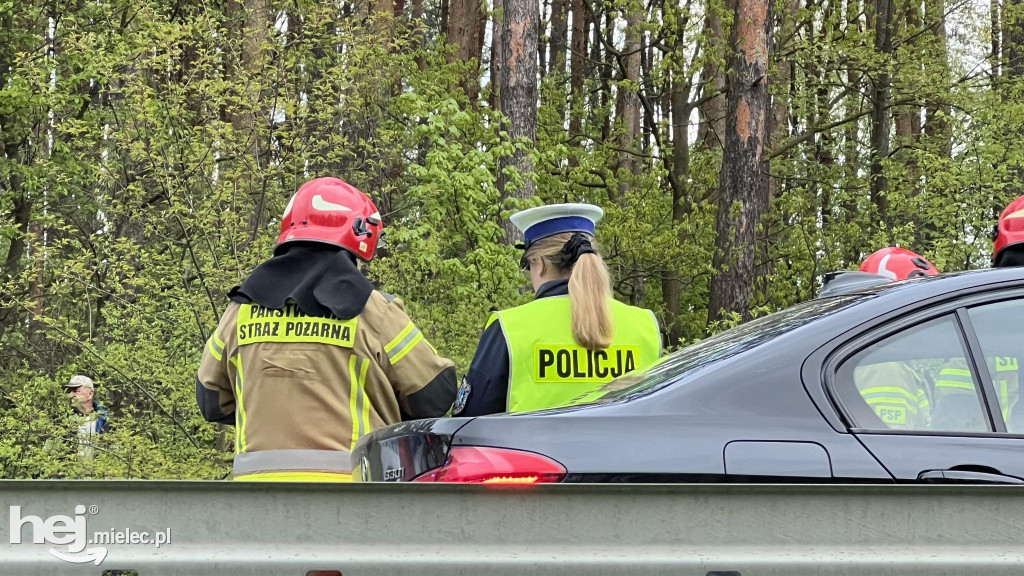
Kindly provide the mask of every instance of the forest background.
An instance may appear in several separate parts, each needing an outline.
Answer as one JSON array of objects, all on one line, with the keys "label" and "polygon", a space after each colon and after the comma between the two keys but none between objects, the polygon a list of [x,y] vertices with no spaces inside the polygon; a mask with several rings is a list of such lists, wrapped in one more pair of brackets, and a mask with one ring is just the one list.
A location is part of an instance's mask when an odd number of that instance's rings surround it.
[{"label": "forest background", "polygon": [[[303,181],[328,174],[341,177],[373,196],[385,217],[387,245],[367,270],[382,289],[400,295],[431,342],[465,371],[488,312],[528,300],[508,214],[544,202],[586,201],[606,208],[599,235],[619,299],[655,310],[671,347],[814,296],[826,271],[855,267],[866,253],[893,243],[911,247],[946,271],[988,266],[991,227],[1003,205],[1022,192],[1024,113],[1024,1],[1005,0],[483,0],[0,0],[0,477],[223,478],[230,471],[231,428],[204,423],[193,402],[195,371],[203,345],[226,304],[226,292],[271,253],[284,204]],[[79,459],[61,383],[77,372],[92,376],[114,425],[90,460]]]}]

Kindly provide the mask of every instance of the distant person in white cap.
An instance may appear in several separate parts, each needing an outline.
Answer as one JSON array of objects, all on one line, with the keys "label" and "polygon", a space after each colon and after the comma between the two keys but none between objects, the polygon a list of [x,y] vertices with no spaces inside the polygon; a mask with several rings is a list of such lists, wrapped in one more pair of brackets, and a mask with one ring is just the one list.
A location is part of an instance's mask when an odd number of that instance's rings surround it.
[{"label": "distant person in white cap", "polygon": [[652,311],[625,305],[613,299],[608,269],[596,248],[595,224],[604,214],[600,207],[587,204],[558,204],[529,209],[512,215],[511,220],[524,234],[525,241],[521,267],[529,275],[537,297],[532,303],[491,314],[469,370],[460,387],[452,415],[475,416],[504,412],[524,412],[568,405],[580,395],[590,393],[623,374],[648,367],[660,357],[662,343],[657,320]]},{"label": "distant person in white cap", "polygon": [[91,458],[93,454],[90,437],[95,434],[102,434],[109,430],[108,413],[94,398],[95,386],[93,379],[83,375],[74,375],[63,388],[71,400],[74,409],[78,416],[79,426],[78,431],[79,451],[80,455],[86,458]]}]

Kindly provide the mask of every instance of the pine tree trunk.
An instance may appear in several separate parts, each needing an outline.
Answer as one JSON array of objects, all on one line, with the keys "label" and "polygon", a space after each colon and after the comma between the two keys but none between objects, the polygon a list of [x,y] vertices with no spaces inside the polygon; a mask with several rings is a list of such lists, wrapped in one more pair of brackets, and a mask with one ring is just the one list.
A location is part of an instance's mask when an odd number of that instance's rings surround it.
[{"label": "pine tree trunk", "polygon": [[266,207],[262,179],[258,172],[262,165],[261,158],[265,142],[261,141],[260,133],[268,114],[263,113],[264,100],[261,96],[261,83],[256,79],[265,58],[265,42],[268,30],[273,21],[267,0],[229,0],[228,5],[228,16],[234,24],[230,30],[232,42],[241,48],[236,62],[230,59],[224,70],[224,77],[236,80],[243,78],[238,83],[244,92],[239,95],[239,102],[229,116],[237,147],[234,152],[244,158],[235,163],[234,186],[251,198],[252,211],[249,217],[249,238],[242,244],[243,248],[255,241],[261,228]]},{"label": "pine tree trunk", "polygon": [[548,63],[547,59],[548,49],[548,32],[546,28],[549,21],[548,13],[549,5],[549,0],[542,0],[542,4],[537,26],[538,30],[538,50],[539,74],[542,81],[548,72]]},{"label": "pine tree trunk", "polygon": [[[614,72],[614,56],[610,50],[605,50],[604,57],[604,63],[601,74],[602,80],[601,98],[600,103],[602,111],[608,110],[611,102],[611,82]],[[612,10],[605,10],[604,42],[606,46],[614,46],[614,16]],[[602,142],[606,142],[610,139],[611,133],[611,114],[605,114],[601,132],[602,136]]]},{"label": "pine tree trunk", "polygon": [[[777,78],[772,82],[773,87],[770,147],[774,148],[787,138],[789,133],[791,92],[793,79],[793,71],[796,64],[792,58],[779,62]],[[800,9],[800,0],[787,0],[784,13],[780,19],[782,23],[778,30],[778,37],[785,41],[794,34],[797,15]],[[779,178],[771,177],[769,181],[770,192],[769,197],[773,200],[779,197],[783,191],[782,183]],[[781,47],[778,39],[774,45]]]},{"label": "pine tree trunk", "polygon": [[1002,30],[1000,8],[1000,0],[990,0],[990,22],[991,44],[991,51],[989,57],[989,62],[992,72],[993,78],[998,78],[1001,73],[1001,34]]},{"label": "pine tree trunk", "polygon": [[[1017,81],[1024,77],[1024,16],[1021,12],[1024,7],[1022,0],[1004,0],[1002,16],[1003,33],[1002,37],[1003,45],[1003,74],[1009,81]],[[1012,95],[1006,94],[1007,98]]]},{"label": "pine tree trunk", "polygon": [[[872,203],[876,210],[877,218],[872,227],[880,223],[883,230],[889,230],[889,184],[883,168],[883,162],[889,157],[891,120],[890,107],[892,84],[890,75],[885,70],[877,70],[871,83],[870,100],[872,104],[872,116],[871,143],[872,153],[870,170],[871,180],[870,186]],[[892,40],[893,0],[874,0],[875,51],[883,55],[892,55]]]},{"label": "pine tree trunk", "polygon": [[[843,197],[841,203],[843,216],[850,222],[864,222],[860,205],[861,194],[853,192],[862,188],[859,172],[862,166],[859,139],[860,121],[846,123],[843,129]],[[850,34],[863,32],[862,7],[861,0],[846,0],[846,11],[845,18],[847,29]],[[862,98],[857,92],[846,97],[843,104],[843,114],[849,116],[861,112]],[[859,259],[863,246],[849,244],[845,245],[841,264],[848,266],[854,263],[859,264]],[[861,86],[860,73],[851,66],[846,73],[846,81],[848,86]]]},{"label": "pine tree trunk", "polygon": [[[21,270],[22,260],[26,252],[31,210],[30,200],[23,186],[23,179],[15,171],[11,171],[6,182],[3,182],[4,188],[10,195],[14,205],[9,214],[5,214],[14,225],[16,233],[10,240],[3,262],[3,267],[0,271],[0,287],[6,282],[15,282]],[[16,306],[0,307],[0,339],[8,327],[18,324],[19,317]],[[0,140],[0,157],[17,158],[21,146],[16,143],[5,143]],[[6,118],[0,114],[0,122],[6,122]],[[21,294],[14,293],[6,296],[20,296]],[[7,75],[0,73],[0,80]],[[1,72],[7,68],[0,68]]]},{"label": "pine tree trunk", "polygon": [[[937,68],[937,73],[929,76],[939,78],[941,83],[941,89],[944,93],[948,88],[950,80],[948,45],[946,27],[946,9],[944,0],[928,0],[925,4],[926,10],[925,15],[926,21],[933,23],[930,31],[934,38],[934,45],[936,52],[928,61],[928,65],[934,64]],[[952,155],[952,131],[951,120],[952,110],[948,102],[937,102],[933,101],[927,103],[926,112],[925,133],[938,154],[946,159]],[[919,114],[917,120],[919,127],[920,121]]]},{"label": "pine tree trunk", "polygon": [[484,17],[480,0],[449,0],[447,38],[449,43],[458,46],[458,50],[449,54],[450,61],[460,60],[467,63],[475,62],[476,66],[471,66],[465,77],[459,81],[470,102],[476,103],[479,93],[479,67],[481,56],[478,52],[481,45],[480,30],[481,26],[480,19]]},{"label": "pine tree trunk", "polygon": [[640,26],[644,14],[637,10],[630,10],[626,15],[625,43],[622,60],[622,77],[630,82],[630,87],[619,86],[616,115],[620,124],[621,131],[618,144],[619,152],[618,171],[618,200],[622,201],[631,184],[632,177],[637,167],[636,159],[637,139],[640,130],[641,114],[641,104],[636,91],[639,87],[641,64],[641,31]]},{"label": "pine tree trunk", "polygon": [[564,82],[566,59],[566,51],[568,39],[568,23],[567,12],[568,4],[567,0],[552,0],[551,9],[550,62],[550,73],[555,74],[558,82]]},{"label": "pine tree trunk", "polygon": [[[508,135],[516,141],[525,140],[532,145],[536,143],[537,102],[538,92],[537,79],[538,75],[537,52],[538,40],[539,4],[534,0],[505,0],[501,44],[505,64],[500,98],[502,110],[508,121]],[[512,166],[518,170],[524,179],[521,187],[512,190],[506,179],[502,186],[503,194],[507,197],[525,199],[535,195],[535,183],[529,175],[534,169],[527,150],[517,150],[511,158],[503,158],[499,167]],[[521,238],[521,233],[509,222],[505,222],[506,241],[512,245]]]},{"label": "pine tree trunk", "polygon": [[[585,69],[585,59],[587,52],[587,44],[586,13],[583,0],[572,0],[572,45],[570,81],[570,111],[569,134],[573,145],[579,145],[578,139],[581,135],[583,110],[583,93]],[[578,160],[574,154],[570,159],[570,166],[578,166]]]},{"label": "pine tree trunk", "polygon": [[502,22],[504,7],[504,0],[494,0],[493,18],[491,32],[490,76],[491,88],[489,98],[489,106],[494,110],[501,110],[501,101],[500,97],[502,80],[505,74],[505,59],[502,51],[503,41]]},{"label": "pine tree trunk", "polygon": [[770,98],[767,82],[768,65],[772,44],[773,1],[769,0],[738,0],[734,27],[730,35],[730,58],[725,139],[716,224],[716,245],[709,306],[709,321],[719,320],[734,312],[749,320],[755,277],[756,232],[758,224],[768,208],[767,145],[769,134]]},{"label": "pine tree trunk", "polygon": [[424,32],[422,24],[423,16],[423,0],[413,0],[412,11],[412,18],[417,28],[414,37],[413,49],[417,51],[416,59],[416,63],[419,70],[424,70],[426,66],[424,56],[419,52],[424,46]]},{"label": "pine tree trunk", "polygon": [[[692,106],[689,100],[690,82],[679,82],[679,75],[673,74],[670,91],[670,115],[672,123],[672,169],[678,182],[688,182],[690,166],[689,119]],[[680,321],[681,303],[683,288],[678,266],[670,264],[662,288],[666,313],[665,328],[670,346],[679,345],[684,335],[682,322]],[[682,227],[691,210],[691,199],[684,195],[686,189],[680,188],[679,190],[673,189],[672,204],[672,221],[678,231],[677,241],[681,247],[685,241]],[[676,52],[677,57],[684,57],[683,46],[678,46]]]},{"label": "pine tree trunk", "polygon": [[726,36],[721,14],[712,8],[705,17],[703,34],[708,40],[708,51],[701,75],[702,91],[704,95],[718,93],[699,108],[699,122],[697,140],[701,147],[706,149],[722,147],[724,142],[726,115],[726,101],[725,46]]}]

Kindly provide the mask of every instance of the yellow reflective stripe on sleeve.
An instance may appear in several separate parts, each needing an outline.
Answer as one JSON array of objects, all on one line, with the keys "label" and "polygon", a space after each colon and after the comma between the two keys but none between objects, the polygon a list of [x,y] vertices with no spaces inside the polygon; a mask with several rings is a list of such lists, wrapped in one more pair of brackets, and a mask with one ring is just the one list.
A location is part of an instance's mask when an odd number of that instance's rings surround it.
[{"label": "yellow reflective stripe on sleeve", "polygon": [[361,409],[361,425],[360,436],[368,434],[372,431],[370,425],[370,402],[366,392],[366,378],[370,363],[369,359],[364,359],[359,372],[359,388],[361,395],[362,404]]},{"label": "yellow reflective stripe on sleeve", "polygon": [[366,379],[370,363],[369,359],[361,359],[352,354],[349,361],[350,391],[350,412],[352,420],[352,437],[350,449],[354,450],[359,439],[370,432],[370,403],[365,391]]},{"label": "yellow reflective stripe on sleeve", "polygon": [[950,388],[968,390],[973,392],[975,389],[973,383],[969,383],[949,380],[938,380],[935,385],[938,388]]},{"label": "yellow reflective stripe on sleeve", "polygon": [[411,333],[416,330],[414,323],[410,321],[402,331],[385,346],[385,351],[390,358],[393,354],[393,351],[408,338]]},{"label": "yellow reflective stripe on sleeve", "polygon": [[352,475],[348,474],[321,472],[269,472],[252,474],[235,477],[234,480],[244,482],[352,482]]},{"label": "yellow reflective stripe on sleeve", "polygon": [[397,350],[394,356],[390,358],[391,363],[395,364],[414,349],[420,342],[424,341],[424,337],[420,331],[416,330],[412,338],[399,350]]},{"label": "yellow reflective stripe on sleeve", "polygon": [[903,396],[915,403],[919,401],[919,397],[902,388],[886,386],[880,386],[878,387],[872,387],[861,390],[860,392],[863,397],[873,396],[881,394],[886,396],[893,395]]},{"label": "yellow reflective stripe on sleeve", "polygon": [[940,373],[940,375],[946,375],[961,376],[969,378],[972,376],[970,370],[966,369],[950,368],[944,368]]},{"label": "yellow reflective stripe on sleeve", "polygon": [[223,361],[224,344],[214,332],[208,340],[207,347],[211,354],[217,361]]},{"label": "yellow reflective stripe on sleeve", "polygon": [[240,354],[230,358],[230,362],[236,367],[237,372],[237,376],[235,388],[236,405],[236,442],[235,447],[236,453],[245,453],[247,448],[245,437],[245,429],[247,420],[243,400],[244,376]]},{"label": "yellow reflective stripe on sleeve", "polygon": [[998,383],[1000,387],[999,391],[1001,410],[1005,422],[1009,417],[1009,410],[1010,406],[1009,399],[1009,382],[1006,380],[1000,380]]},{"label": "yellow reflective stripe on sleeve", "polygon": [[913,413],[917,415],[917,408],[913,403],[902,397],[874,397],[864,399],[869,406],[886,405],[896,405],[905,407]]},{"label": "yellow reflective stripe on sleeve", "polygon": [[359,438],[360,416],[359,418],[360,408],[358,401],[359,397],[362,393],[361,387],[359,386],[357,369],[358,357],[353,353],[349,359],[350,397],[350,412],[352,427],[350,450],[354,450]]},{"label": "yellow reflective stripe on sleeve", "polygon": [[930,403],[927,396],[923,390],[919,390],[918,395],[918,405],[923,409],[929,407]]}]

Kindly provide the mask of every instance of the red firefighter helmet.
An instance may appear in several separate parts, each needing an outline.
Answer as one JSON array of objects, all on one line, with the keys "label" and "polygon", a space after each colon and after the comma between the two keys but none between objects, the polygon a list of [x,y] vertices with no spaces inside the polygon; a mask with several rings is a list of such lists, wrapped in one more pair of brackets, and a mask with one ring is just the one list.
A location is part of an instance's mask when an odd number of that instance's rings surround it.
[{"label": "red firefighter helmet", "polygon": [[924,276],[937,275],[938,271],[932,263],[918,254],[904,248],[896,247],[888,247],[870,254],[861,265],[859,270],[889,278],[893,281],[897,281]]},{"label": "red firefighter helmet", "polygon": [[1024,196],[1020,196],[1005,208],[998,221],[993,252],[993,263],[998,265],[999,257],[1005,249],[1011,246],[1024,243]]},{"label": "red firefighter helmet", "polygon": [[331,177],[325,177],[308,181],[293,195],[284,212],[281,223],[281,230],[277,245],[299,241],[321,242],[341,247],[348,250],[366,262],[373,258],[383,227],[381,216],[377,208],[367,195],[340,179]]}]

